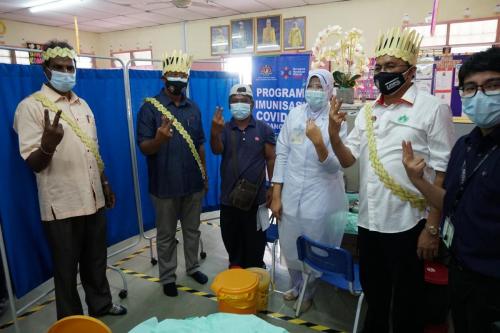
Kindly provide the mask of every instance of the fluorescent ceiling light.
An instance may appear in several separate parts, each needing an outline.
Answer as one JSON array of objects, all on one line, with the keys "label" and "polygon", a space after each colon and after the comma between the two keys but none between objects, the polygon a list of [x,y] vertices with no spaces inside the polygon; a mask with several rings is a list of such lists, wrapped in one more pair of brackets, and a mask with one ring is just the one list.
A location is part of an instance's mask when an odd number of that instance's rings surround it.
[{"label": "fluorescent ceiling light", "polygon": [[58,9],[62,7],[65,7],[74,4],[82,2],[82,0],[60,0],[56,1],[46,2],[42,4],[36,5],[30,8],[30,11],[33,13],[44,11],[48,11]]},{"label": "fluorescent ceiling light", "polygon": [[49,3],[54,2],[59,0],[33,0],[35,1],[31,1],[23,5],[26,7],[33,7],[38,6]]}]

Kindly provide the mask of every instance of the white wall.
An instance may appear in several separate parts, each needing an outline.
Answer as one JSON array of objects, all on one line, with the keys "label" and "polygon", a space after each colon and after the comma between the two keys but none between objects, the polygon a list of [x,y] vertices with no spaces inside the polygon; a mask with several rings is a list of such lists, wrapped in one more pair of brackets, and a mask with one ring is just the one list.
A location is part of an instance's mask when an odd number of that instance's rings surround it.
[{"label": "white wall", "polygon": [[[306,47],[311,48],[318,32],[328,25],[341,25],[345,30],[356,27],[364,31],[365,41],[365,48],[369,54],[374,47],[375,40],[379,32],[393,26],[400,25],[404,13],[409,13],[411,23],[422,23],[426,15],[432,8],[433,0],[352,0],[350,1],[301,7],[220,18],[187,22],[187,49],[197,59],[203,59],[210,58],[210,26],[229,24],[230,20],[245,17],[253,17],[271,14],[282,14],[283,18],[298,16],[307,16]],[[109,54],[110,51],[148,48],[152,48],[154,57],[159,58],[164,51],[182,48],[182,24],[171,24],[162,26],[99,34],[97,50],[101,54]],[[438,20],[443,20],[463,19],[463,12],[466,7],[470,7],[472,11],[471,18],[494,16],[495,0],[441,0]]]},{"label": "white wall", "polygon": [[[44,43],[52,39],[65,40],[75,47],[76,42],[74,30],[53,27],[0,19],[5,24],[7,29],[6,32],[0,40],[0,44],[11,46],[26,47],[26,42]],[[98,37],[98,33],[86,32],[80,31],[79,35],[80,41],[81,52],[88,53],[97,53]]]}]

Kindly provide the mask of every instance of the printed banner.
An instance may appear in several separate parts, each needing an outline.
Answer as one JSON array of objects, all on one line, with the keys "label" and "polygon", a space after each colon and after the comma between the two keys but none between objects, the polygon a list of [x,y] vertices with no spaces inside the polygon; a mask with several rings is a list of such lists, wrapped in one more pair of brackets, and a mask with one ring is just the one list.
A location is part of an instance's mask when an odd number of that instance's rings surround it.
[{"label": "printed banner", "polygon": [[255,118],[266,122],[274,129],[276,134],[278,134],[290,110],[304,102],[305,86],[309,70],[310,54],[294,54],[292,55],[264,56],[259,56],[253,57],[253,62],[252,85],[255,103],[254,110],[254,114]]}]

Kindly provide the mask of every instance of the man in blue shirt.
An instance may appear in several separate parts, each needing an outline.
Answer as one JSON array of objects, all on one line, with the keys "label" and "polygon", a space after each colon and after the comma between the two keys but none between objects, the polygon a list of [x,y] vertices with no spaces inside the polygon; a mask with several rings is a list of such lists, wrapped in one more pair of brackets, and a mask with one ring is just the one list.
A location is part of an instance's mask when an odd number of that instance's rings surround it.
[{"label": "man in blue shirt", "polygon": [[433,186],[423,176],[426,164],[421,158],[415,157],[410,143],[403,142],[403,162],[410,179],[432,205],[442,209],[444,221],[442,228],[443,241],[450,249],[452,256],[449,273],[453,322],[456,333],[492,332],[492,323],[500,320],[500,132],[500,48],[493,48],[474,54],[462,66],[459,73],[459,89],[462,100],[462,111],[477,125],[469,134],[460,138],[452,150],[444,183],[444,189]]},{"label": "man in blue shirt", "polygon": [[[225,123],[222,114],[222,109],[218,108],[213,118],[210,143],[212,152],[217,155],[222,155],[221,172],[221,203],[220,216],[221,232],[224,244],[229,256],[229,267],[264,267],[263,261],[266,239],[264,228],[257,226],[257,214],[259,206],[269,202],[271,195],[270,191],[266,193],[265,178],[266,168],[270,180],[272,177],[275,158],[275,138],[273,129],[265,123],[254,119],[251,113],[254,104],[251,86],[238,84],[232,87],[229,98],[232,117],[231,122]],[[255,197],[250,196],[247,207],[243,207],[235,202],[231,194],[238,183],[244,180],[256,186]],[[267,209],[264,205],[261,209]]]},{"label": "man in blue shirt", "polygon": [[172,56],[166,56],[163,65],[163,79],[165,86],[155,98],[147,98],[138,115],[137,124],[137,135],[140,148],[147,158],[149,181],[149,190],[156,213],[157,243],[160,277],[164,292],[168,296],[177,296],[176,279],[175,273],[177,266],[176,239],[177,219],[180,218],[184,242],[184,252],[187,274],[203,285],[208,281],[208,277],[199,271],[198,252],[200,233],[199,229],[202,200],[206,187],[204,136],[200,111],[197,105],[185,96],[185,92],[192,58],[182,53],[173,52]]}]

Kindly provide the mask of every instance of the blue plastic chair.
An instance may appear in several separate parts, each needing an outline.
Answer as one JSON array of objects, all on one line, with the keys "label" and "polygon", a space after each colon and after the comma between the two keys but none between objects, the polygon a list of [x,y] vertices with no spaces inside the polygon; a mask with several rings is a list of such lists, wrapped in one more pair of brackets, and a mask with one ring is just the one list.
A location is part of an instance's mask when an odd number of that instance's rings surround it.
[{"label": "blue plastic chair", "polygon": [[272,284],[271,284],[274,291],[275,280],[276,260],[276,247],[279,239],[279,235],[278,226],[276,223],[276,219],[273,217],[271,217],[271,222],[267,230],[266,231],[266,242],[268,243],[272,243],[272,265],[271,280]]},{"label": "blue plastic chair", "polygon": [[312,269],[322,273],[320,279],[340,289],[348,291],[353,295],[359,297],[357,307],[353,330],[353,333],[357,332],[361,308],[364,296],[361,286],[359,276],[359,266],[353,262],[352,255],[344,249],[337,247],[333,247],[316,242],[304,236],[300,236],[297,240],[298,259],[303,263],[304,281],[300,294],[296,311],[296,318],[300,313],[302,303]]}]

